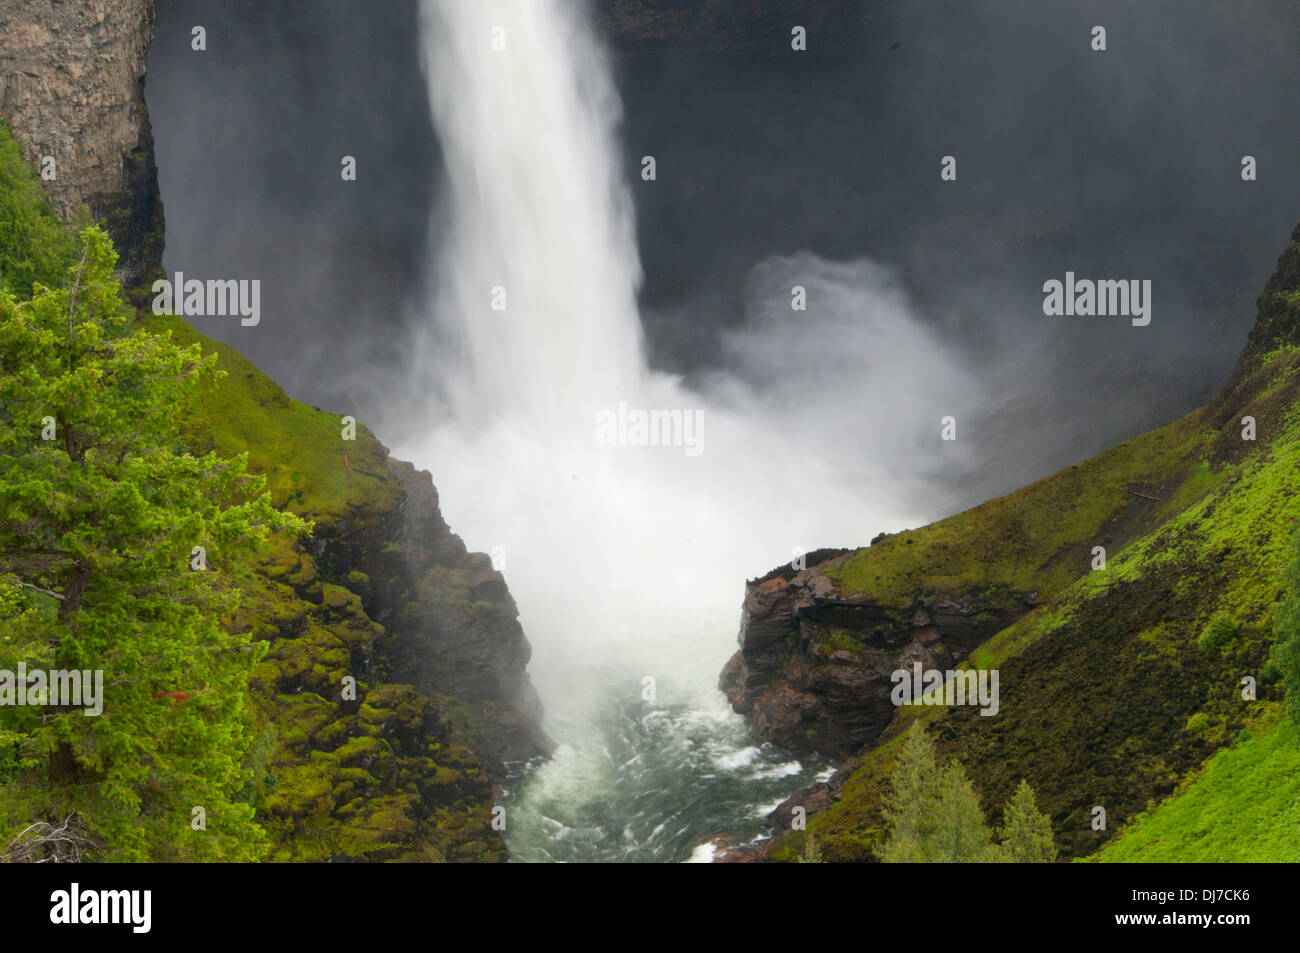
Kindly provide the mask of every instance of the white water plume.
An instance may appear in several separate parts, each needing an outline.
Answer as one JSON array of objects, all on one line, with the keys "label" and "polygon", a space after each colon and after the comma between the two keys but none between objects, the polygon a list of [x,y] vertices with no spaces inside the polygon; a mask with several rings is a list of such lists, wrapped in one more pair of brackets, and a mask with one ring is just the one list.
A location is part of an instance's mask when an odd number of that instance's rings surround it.
[{"label": "white water plume", "polygon": [[[448,224],[436,248],[437,294],[413,358],[421,392],[434,394],[429,431],[397,450],[434,474],[447,520],[473,550],[503,547],[506,577],[535,651],[530,668],[548,710],[548,728],[563,746],[555,759],[519,783],[524,828],[509,835],[515,855],[536,858],[688,857],[713,817],[688,804],[706,796],[723,805],[736,797],[740,816],[798,786],[803,767],[766,748],[761,759],[746,750],[754,741],[715,688],[718,672],[733,650],[744,582],[806,549],[861,545],[878,532],[916,523],[916,514],[902,512],[899,473],[919,471],[916,418],[929,415],[937,442],[939,405],[957,400],[969,383],[911,320],[902,297],[874,273],[817,266],[809,255],[801,274],[817,311],[790,313],[788,286],[759,298],[787,304],[756,307],[754,337],[730,342],[736,368],[697,393],[644,365],[636,293],[641,274],[617,138],[621,105],[584,6],[569,0],[422,0],[422,40],[431,107],[446,156]],[[631,411],[680,411],[703,423],[698,456],[679,446],[601,445],[597,414]],[[788,260],[758,273],[788,283]],[[706,786],[757,784],[744,796]],[[646,677],[654,679],[655,703],[641,699]]]}]

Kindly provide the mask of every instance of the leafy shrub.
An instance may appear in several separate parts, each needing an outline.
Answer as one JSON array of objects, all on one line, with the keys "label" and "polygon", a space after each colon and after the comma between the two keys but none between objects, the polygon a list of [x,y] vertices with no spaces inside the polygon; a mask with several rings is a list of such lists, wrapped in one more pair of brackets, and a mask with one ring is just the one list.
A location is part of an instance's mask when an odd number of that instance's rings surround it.
[{"label": "leafy shrub", "polygon": [[1198,639],[1198,647],[1207,654],[1218,651],[1231,642],[1238,630],[1238,624],[1227,612],[1220,610],[1213,615],[1202,631]]}]

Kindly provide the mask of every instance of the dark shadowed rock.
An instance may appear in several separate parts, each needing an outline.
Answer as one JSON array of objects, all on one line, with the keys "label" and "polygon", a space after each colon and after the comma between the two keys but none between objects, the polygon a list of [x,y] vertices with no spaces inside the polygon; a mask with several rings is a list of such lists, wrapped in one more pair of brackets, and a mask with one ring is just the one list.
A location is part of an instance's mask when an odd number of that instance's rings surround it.
[{"label": "dark shadowed rock", "polygon": [[723,670],[719,683],[736,711],[747,716],[759,737],[799,752],[813,752],[839,759],[874,741],[895,716],[890,675],[919,661],[927,669],[950,669],[967,656],[972,649],[1027,611],[1034,601],[1033,593],[996,601],[978,593],[919,588],[906,610],[883,606],[868,599],[844,596],[825,571],[840,566],[847,555],[839,555],[789,577],[779,575],[749,582],[744,600],[738,650]]},{"label": "dark shadowed rock", "polygon": [[525,670],[532,650],[518,620],[518,610],[505,581],[486,554],[470,552],[443,519],[431,474],[389,457],[387,467],[405,495],[401,504],[364,534],[356,527],[330,541],[337,575],[359,570],[369,578],[364,600],[367,613],[389,633],[389,654],[395,680],[414,685],[420,692],[442,702],[494,778],[501,776],[503,763],[549,754],[554,745],[539,726],[543,706]]}]

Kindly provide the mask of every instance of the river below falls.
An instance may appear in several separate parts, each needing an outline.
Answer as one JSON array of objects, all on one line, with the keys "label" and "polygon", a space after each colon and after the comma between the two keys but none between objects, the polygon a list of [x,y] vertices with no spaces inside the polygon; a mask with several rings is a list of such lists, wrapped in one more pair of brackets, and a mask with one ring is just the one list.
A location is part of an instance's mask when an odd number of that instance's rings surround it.
[{"label": "river below falls", "polygon": [[583,681],[598,687],[587,695],[576,695],[546,716],[546,727],[559,746],[551,758],[514,766],[502,800],[507,820],[506,841],[515,862],[678,862],[711,860],[710,839],[723,832],[734,845],[768,836],[767,814],[794,791],[830,776],[830,765],[820,759],[799,758],[754,738],[746,720],[732,711],[721,692],[701,693],[696,678],[655,682],[655,702],[644,700],[645,683],[632,673],[604,670]]}]

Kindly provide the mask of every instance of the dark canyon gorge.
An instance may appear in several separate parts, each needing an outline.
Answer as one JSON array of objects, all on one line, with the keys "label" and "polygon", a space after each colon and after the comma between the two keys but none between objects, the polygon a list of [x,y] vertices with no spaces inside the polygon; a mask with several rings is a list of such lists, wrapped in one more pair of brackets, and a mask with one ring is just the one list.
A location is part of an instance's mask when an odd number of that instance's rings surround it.
[{"label": "dark canyon gorge", "polygon": [[[244,803],[272,861],[876,862],[890,839],[891,780],[913,726],[925,730],[942,762],[961,762],[992,825],[1027,781],[1061,860],[1294,860],[1293,814],[1250,799],[1294,765],[1287,708],[1288,569],[1300,507],[1300,197],[1285,173],[1300,146],[1285,94],[1300,76],[1296,10],[1262,3],[1248,18],[1211,3],[1190,17],[1174,2],[1112,6],[1105,64],[1089,49],[1090,5],[633,0],[509,3],[202,0],[0,0],[0,174],[14,275],[28,274],[31,235],[99,223],[111,240],[132,327],[215,356],[223,378],[188,395],[177,417],[176,453],[246,459],[276,509],[312,524],[304,536],[266,539],[249,558],[214,567],[239,598],[219,621],[256,650],[248,672]],[[1045,312],[1042,282],[1067,272],[1147,278],[1155,290],[1152,324]],[[156,313],[153,281],[176,273],[261,280],[261,322]],[[899,707],[896,675],[913,668],[999,673],[996,716],[970,706]],[[593,438],[592,420],[629,405],[700,423],[693,442]],[[1204,830],[1188,814],[1242,819]],[[0,812],[7,844],[27,825]],[[1245,154],[1259,158],[1259,181],[1240,175]],[[0,764],[0,782],[40,776]],[[939,174],[949,153],[959,156],[955,183]]]}]

